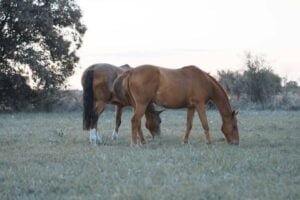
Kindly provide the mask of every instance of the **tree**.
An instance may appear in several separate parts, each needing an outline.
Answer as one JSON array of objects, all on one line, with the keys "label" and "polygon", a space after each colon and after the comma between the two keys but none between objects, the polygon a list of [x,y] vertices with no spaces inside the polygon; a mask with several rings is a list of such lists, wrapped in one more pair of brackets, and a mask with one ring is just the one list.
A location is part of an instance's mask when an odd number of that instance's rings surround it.
[{"label": "tree", "polygon": [[57,88],[63,85],[66,78],[72,75],[79,59],[75,52],[80,48],[82,41],[82,37],[87,29],[80,21],[82,16],[80,8],[76,4],[74,0],[0,0],[0,75],[9,77],[12,76],[27,76],[31,82],[30,86],[39,89],[46,89]]},{"label": "tree", "polygon": [[285,95],[289,95],[286,93],[290,93],[295,94],[299,93],[300,89],[299,91],[298,83],[295,81],[287,81],[286,83],[286,80],[283,88],[283,89],[285,93]]},{"label": "tree", "polygon": [[242,76],[240,73],[229,70],[225,71],[226,70],[220,70],[222,71],[218,71],[219,81],[223,86],[229,95],[234,95],[239,99],[241,94],[242,88]]},{"label": "tree", "polygon": [[285,85],[286,89],[291,90],[299,88],[298,87],[298,83],[295,81],[288,81],[288,83],[287,81]]},{"label": "tree", "polygon": [[248,52],[246,55],[246,64],[247,70],[243,74],[243,80],[244,90],[252,102],[264,103],[269,100],[271,96],[278,94],[281,90],[281,79],[278,75],[274,74],[270,66],[268,66],[264,58],[257,56],[253,56]]}]

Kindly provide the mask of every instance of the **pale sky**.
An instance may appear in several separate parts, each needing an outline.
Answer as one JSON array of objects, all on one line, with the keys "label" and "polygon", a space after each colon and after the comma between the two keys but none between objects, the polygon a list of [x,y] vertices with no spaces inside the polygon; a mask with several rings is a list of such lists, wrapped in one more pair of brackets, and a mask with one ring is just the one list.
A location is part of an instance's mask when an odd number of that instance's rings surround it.
[{"label": "pale sky", "polygon": [[164,0],[77,0],[83,12],[83,22],[88,28],[83,40],[82,48],[78,52],[81,67],[70,80],[71,88],[81,89],[80,78],[83,70],[94,63],[110,63],[116,65],[128,64],[134,67],[143,64],[152,64],[170,68],[177,68],[193,64],[216,76],[218,70],[244,70],[244,57],[246,50],[258,55],[265,55],[274,72],[283,77],[300,82],[300,0]]}]

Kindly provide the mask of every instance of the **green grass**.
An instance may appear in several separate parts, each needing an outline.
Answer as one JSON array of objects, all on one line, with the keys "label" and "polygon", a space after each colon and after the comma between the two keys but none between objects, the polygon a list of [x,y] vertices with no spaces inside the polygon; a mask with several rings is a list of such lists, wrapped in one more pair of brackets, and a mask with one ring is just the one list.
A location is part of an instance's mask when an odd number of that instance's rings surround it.
[{"label": "green grass", "polygon": [[204,135],[197,115],[195,117],[189,145],[183,145],[182,140],[185,128],[186,114],[185,110],[175,110],[162,113],[162,137],[151,142],[148,131],[143,131],[149,143],[141,147],[130,147],[130,123],[131,111],[126,111],[123,115],[119,141],[110,141],[110,135],[114,127],[114,113],[108,110],[101,116],[100,130],[104,135],[105,145],[95,147],[88,145],[88,133],[82,131],[81,113],[32,113],[0,114],[0,199],[129,199],[300,199],[300,112],[241,111],[239,115],[240,146],[231,146],[220,140],[223,136],[220,131],[220,118],[217,112],[209,111],[208,115],[213,141],[212,145],[205,145]]}]

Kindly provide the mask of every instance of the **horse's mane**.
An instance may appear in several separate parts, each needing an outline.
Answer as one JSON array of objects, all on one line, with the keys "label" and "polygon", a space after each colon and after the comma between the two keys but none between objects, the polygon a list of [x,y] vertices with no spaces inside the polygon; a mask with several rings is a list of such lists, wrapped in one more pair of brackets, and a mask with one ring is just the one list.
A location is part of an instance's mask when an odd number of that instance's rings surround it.
[{"label": "horse's mane", "polygon": [[230,108],[231,108],[231,107],[227,94],[224,89],[217,80],[208,73],[205,74],[209,77],[209,78],[218,88],[218,90],[219,88],[221,92],[225,98],[227,103]]}]

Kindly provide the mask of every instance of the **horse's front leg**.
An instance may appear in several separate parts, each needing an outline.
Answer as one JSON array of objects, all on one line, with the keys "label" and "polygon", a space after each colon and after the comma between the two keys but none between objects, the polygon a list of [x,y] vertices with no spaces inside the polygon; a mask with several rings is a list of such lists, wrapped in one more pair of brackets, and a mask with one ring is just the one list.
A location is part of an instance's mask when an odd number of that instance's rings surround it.
[{"label": "horse's front leg", "polygon": [[115,123],[115,129],[113,133],[112,134],[112,140],[116,140],[118,138],[119,134],[119,128],[121,124],[121,122],[122,110],[123,106],[119,104],[118,103],[115,107],[116,114],[115,118],[116,116]]},{"label": "horse's front leg", "polygon": [[197,111],[202,124],[203,128],[205,132],[206,142],[207,144],[211,144],[211,140],[209,132],[209,128],[207,119],[205,109],[205,105],[203,104],[202,106],[202,104],[197,106]]},{"label": "horse's front leg", "polygon": [[195,111],[195,108],[188,108],[187,113],[186,131],[184,137],[183,143],[186,144],[188,144],[189,140],[189,138],[190,132],[192,128],[192,124]]},{"label": "horse's front leg", "polygon": [[141,144],[146,144],[146,141],[143,135],[142,129],[141,126],[141,122],[139,125],[139,131],[138,132]]}]

